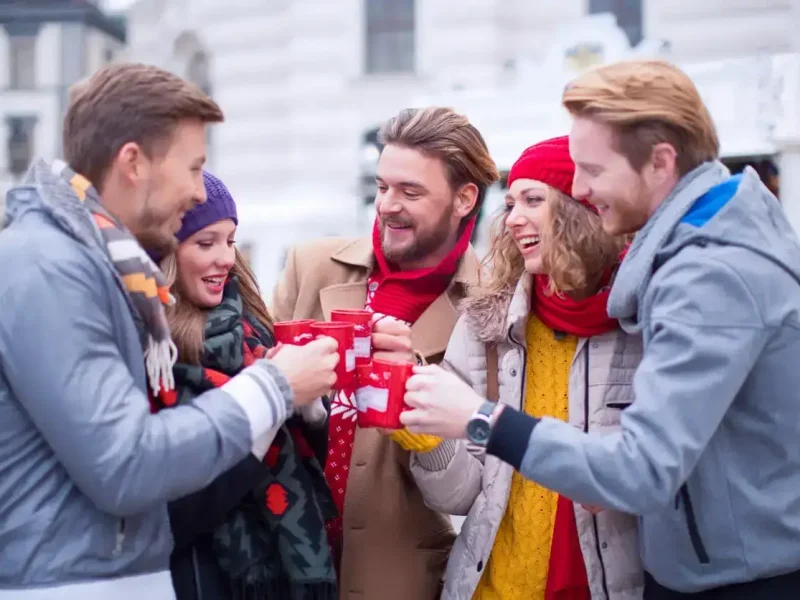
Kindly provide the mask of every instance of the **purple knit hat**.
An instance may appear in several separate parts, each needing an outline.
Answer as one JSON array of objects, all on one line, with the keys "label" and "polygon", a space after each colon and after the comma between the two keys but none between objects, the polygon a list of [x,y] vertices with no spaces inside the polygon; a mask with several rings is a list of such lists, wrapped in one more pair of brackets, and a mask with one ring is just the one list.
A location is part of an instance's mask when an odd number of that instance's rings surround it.
[{"label": "purple knit hat", "polygon": [[226,186],[216,177],[207,171],[203,171],[203,178],[207,200],[184,214],[182,227],[175,236],[181,243],[195,233],[208,226],[225,219],[231,219],[238,226],[238,220],[235,202]]}]

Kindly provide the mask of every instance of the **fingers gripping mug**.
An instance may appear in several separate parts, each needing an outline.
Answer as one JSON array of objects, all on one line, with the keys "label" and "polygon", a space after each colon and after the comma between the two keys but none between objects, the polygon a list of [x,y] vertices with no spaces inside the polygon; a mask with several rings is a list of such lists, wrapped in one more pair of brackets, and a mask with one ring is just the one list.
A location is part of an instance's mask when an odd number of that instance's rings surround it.
[{"label": "fingers gripping mug", "polygon": [[327,336],[336,340],[338,345],[339,362],[336,368],[336,381],[333,389],[340,390],[352,389],[355,384],[355,360],[354,337],[354,323],[336,322],[319,322],[311,325],[311,329],[315,337],[322,336]]},{"label": "fingers gripping mug", "polygon": [[388,429],[401,429],[400,416],[407,408],[404,401],[407,381],[413,373],[413,364],[373,359],[372,363],[358,366],[357,379],[356,400],[358,411],[358,426],[364,428],[374,427]]}]

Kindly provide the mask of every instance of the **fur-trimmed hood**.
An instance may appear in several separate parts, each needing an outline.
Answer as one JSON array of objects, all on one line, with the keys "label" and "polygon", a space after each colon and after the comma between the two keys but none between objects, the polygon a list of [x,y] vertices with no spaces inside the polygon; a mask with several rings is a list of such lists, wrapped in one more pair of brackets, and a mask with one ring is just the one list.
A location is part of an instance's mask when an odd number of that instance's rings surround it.
[{"label": "fur-trimmed hood", "polygon": [[508,286],[501,291],[490,293],[474,291],[460,303],[460,308],[475,338],[482,343],[496,343],[507,339],[510,330],[518,326],[520,322],[524,322],[529,312],[531,283],[531,276],[525,273],[517,284]]}]

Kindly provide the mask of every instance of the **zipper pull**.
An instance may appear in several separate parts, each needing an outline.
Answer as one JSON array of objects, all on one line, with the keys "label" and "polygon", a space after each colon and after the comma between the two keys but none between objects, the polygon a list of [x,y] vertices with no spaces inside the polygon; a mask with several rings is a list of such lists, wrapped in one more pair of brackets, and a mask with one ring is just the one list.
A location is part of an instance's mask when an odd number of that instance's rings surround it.
[{"label": "zipper pull", "polygon": [[112,554],[113,558],[118,558],[122,554],[124,539],[125,541],[125,520],[121,519],[116,535],[116,544]]}]

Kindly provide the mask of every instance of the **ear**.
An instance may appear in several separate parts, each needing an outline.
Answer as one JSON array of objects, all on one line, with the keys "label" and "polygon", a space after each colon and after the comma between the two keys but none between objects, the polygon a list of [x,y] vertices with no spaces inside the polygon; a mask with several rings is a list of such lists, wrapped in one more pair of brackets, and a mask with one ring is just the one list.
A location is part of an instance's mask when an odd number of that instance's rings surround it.
[{"label": "ear", "polygon": [[128,142],[123,145],[118,152],[112,167],[123,179],[132,184],[140,180],[149,176],[149,162],[142,149],[136,142]]},{"label": "ear", "polygon": [[668,143],[664,142],[656,144],[653,148],[651,156],[651,165],[653,177],[656,183],[663,183],[673,178],[678,177],[677,172],[677,153],[674,147]]},{"label": "ear", "polygon": [[462,218],[467,217],[474,208],[477,202],[479,191],[477,186],[473,183],[468,183],[461,187],[456,195],[455,208],[455,216]]}]

